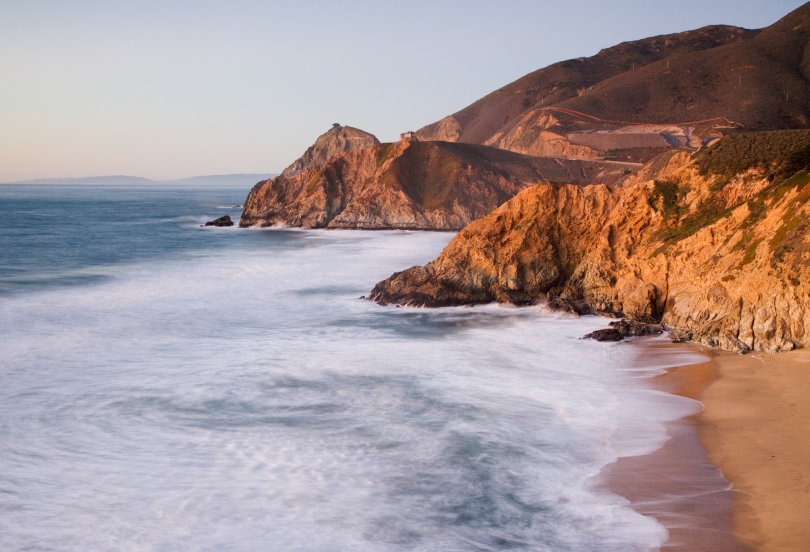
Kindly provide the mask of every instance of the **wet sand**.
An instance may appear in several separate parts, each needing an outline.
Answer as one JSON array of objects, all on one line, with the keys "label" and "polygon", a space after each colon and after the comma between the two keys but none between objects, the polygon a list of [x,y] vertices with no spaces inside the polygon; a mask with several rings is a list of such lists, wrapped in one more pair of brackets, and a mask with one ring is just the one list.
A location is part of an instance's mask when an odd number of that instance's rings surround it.
[{"label": "wet sand", "polygon": [[[668,423],[666,427],[670,440],[660,449],[649,455],[624,458],[603,470],[601,483],[611,491],[628,499],[635,510],[645,515],[653,516],[668,529],[671,536],[661,551],[700,552],[754,552],[735,536],[733,510],[737,493],[710,459],[701,441],[702,413]],[[650,378],[650,385],[663,391],[697,400],[708,386],[718,379],[718,370],[707,353],[706,362],[669,368],[665,374]],[[650,355],[672,355],[701,352],[701,347],[688,344],[672,345],[669,340],[644,338],[635,342],[644,349],[643,358],[649,360]]]},{"label": "wet sand", "polygon": [[719,378],[708,387],[700,397],[706,408],[701,419],[701,436],[711,461],[718,465],[736,490],[733,517],[737,533],[756,550],[763,552],[810,552],[810,351],[802,350],[774,355],[760,353],[744,356],[712,350],[713,359],[719,371]]}]

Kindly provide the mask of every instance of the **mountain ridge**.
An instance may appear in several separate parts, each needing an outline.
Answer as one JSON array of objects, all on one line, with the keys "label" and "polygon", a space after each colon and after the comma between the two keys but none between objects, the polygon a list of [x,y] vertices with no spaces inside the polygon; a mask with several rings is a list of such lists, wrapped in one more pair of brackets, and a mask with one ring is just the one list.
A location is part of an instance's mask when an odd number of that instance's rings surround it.
[{"label": "mountain ridge", "polygon": [[[549,107],[564,108],[595,117],[639,124],[679,124],[723,117],[750,131],[810,127],[810,56],[804,54],[810,47],[810,8],[809,2],[765,29],[751,30],[721,25],[624,43],[604,49],[594,56],[559,62],[533,72],[491,93],[463,109],[416,132],[419,138],[489,144],[527,153],[500,141],[502,137],[512,134],[511,141],[533,142],[540,131],[557,133],[556,144],[540,144],[551,156],[559,154],[567,131],[607,128],[601,123],[558,119],[552,124],[535,124],[525,119],[533,114],[536,119]],[[527,128],[515,130],[521,124]]]}]

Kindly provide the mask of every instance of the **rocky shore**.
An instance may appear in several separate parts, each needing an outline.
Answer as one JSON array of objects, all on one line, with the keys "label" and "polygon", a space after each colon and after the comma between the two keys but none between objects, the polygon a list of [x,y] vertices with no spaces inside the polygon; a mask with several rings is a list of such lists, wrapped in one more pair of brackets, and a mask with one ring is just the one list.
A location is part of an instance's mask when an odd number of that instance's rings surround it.
[{"label": "rocky shore", "polygon": [[595,185],[586,187],[552,183],[537,184],[525,190],[493,212],[463,229],[436,260],[395,274],[376,285],[369,298],[380,303],[435,307],[496,301],[524,305],[552,301],[570,311],[662,324],[676,336],[739,352],[757,351],[780,352],[810,344],[810,242],[807,238],[810,192],[810,131],[783,131],[731,136],[696,155],[680,151],[660,156],[617,186]]}]

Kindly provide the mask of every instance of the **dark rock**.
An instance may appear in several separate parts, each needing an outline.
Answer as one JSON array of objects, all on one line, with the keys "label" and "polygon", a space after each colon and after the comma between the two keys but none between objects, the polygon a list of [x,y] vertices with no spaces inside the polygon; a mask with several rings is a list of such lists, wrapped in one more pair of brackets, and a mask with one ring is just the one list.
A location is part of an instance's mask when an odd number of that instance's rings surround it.
[{"label": "dark rock", "polygon": [[496,290],[495,294],[496,296],[496,300],[500,303],[506,303],[518,306],[529,306],[535,304],[535,300],[528,294],[519,290],[512,290],[505,286],[499,286]]},{"label": "dark rock", "polygon": [[543,306],[542,310],[550,312],[560,312],[570,314],[576,316],[592,314],[592,309],[584,301],[577,301],[569,299],[565,299],[557,297],[549,300],[547,304]]},{"label": "dark rock", "polygon": [[229,227],[234,225],[234,223],[231,219],[229,215],[224,216],[216,219],[212,221],[206,222],[204,226],[225,227]]},{"label": "dark rock", "polygon": [[617,330],[613,328],[597,330],[584,336],[583,339],[593,339],[600,342],[609,341],[620,341],[624,339],[624,336]]},{"label": "dark rock", "polygon": [[659,325],[652,325],[630,320],[623,319],[618,321],[610,322],[608,325],[620,332],[623,337],[629,337],[655,335],[663,333],[663,328]]}]

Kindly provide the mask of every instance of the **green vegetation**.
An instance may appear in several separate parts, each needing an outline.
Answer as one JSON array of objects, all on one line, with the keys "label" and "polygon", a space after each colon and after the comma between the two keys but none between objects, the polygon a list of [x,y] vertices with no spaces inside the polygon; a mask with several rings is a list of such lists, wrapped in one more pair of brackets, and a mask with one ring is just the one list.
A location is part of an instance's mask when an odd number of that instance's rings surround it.
[{"label": "green vegetation", "polygon": [[761,168],[772,172],[775,178],[778,172],[787,177],[803,169],[810,168],[810,130],[787,130],[777,131],[733,134],[724,137],[711,147],[705,148],[694,156],[701,175],[715,174],[730,178],[753,168]]},{"label": "green vegetation", "polygon": [[752,243],[746,248],[746,252],[744,257],[740,263],[737,268],[741,268],[746,265],[750,263],[755,259],[756,255],[756,250],[760,243],[762,242],[763,238],[760,238]]},{"label": "green vegetation", "polygon": [[656,180],[654,183],[654,190],[649,200],[650,206],[659,211],[658,205],[660,200],[662,207],[663,214],[665,219],[669,219],[672,215],[677,214],[678,208],[678,202],[681,195],[677,184],[666,181],[660,181]]},{"label": "green vegetation", "polygon": [[378,154],[379,156],[376,162],[377,168],[380,168],[389,157],[390,157],[392,150],[396,144],[395,142],[393,143],[387,143],[381,144]]},{"label": "green vegetation", "polygon": [[710,191],[717,192],[721,191],[731,180],[729,177],[722,176],[716,178],[709,187]]},{"label": "green vegetation", "polygon": [[801,171],[794,175],[779,186],[773,191],[772,200],[774,204],[781,200],[786,193],[792,189],[797,188],[801,191],[810,181],[810,176],[807,171]]},{"label": "green vegetation", "polygon": [[742,223],[740,227],[742,229],[750,228],[764,218],[767,213],[767,206],[765,202],[765,194],[760,194],[748,201],[748,207],[749,213]]},{"label": "green vegetation", "polygon": [[794,151],[788,155],[783,164],[782,169],[783,174],[787,176],[795,174],[800,171],[810,168],[810,142],[808,144]]},{"label": "green vegetation", "polygon": [[790,207],[783,217],[783,223],[769,243],[771,250],[775,250],[782,242],[787,233],[797,227],[801,221],[800,219],[795,217],[795,211],[793,207]]},{"label": "green vegetation", "polygon": [[329,165],[316,173],[307,185],[306,190],[307,195],[310,195],[314,193],[318,190],[318,185],[324,175],[325,176],[330,187],[333,191],[338,184],[338,180],[336,172],[333,166]]},{"label": "green vegetation", "polygon": [[319,182],[324,173],[323,168],[317,173],[315,174],[306,187],[306,192],[308,196],[313,193],[317,190],[318,186],[318,182]]},{"label": "green vegetation", "polygon": [[[750,229],[767,216],[768,208],[775,205],[790,191],[796,189],[800,192],[795,201],[800,205],[810,200],[810,130],[798,130],[738,134],[726,136],[713,147],[702,150],[694,156],[702,176],[717,175],[710,187],[711,192],[719,192],[735,177],[752,168],[766,169],[771,184],[755,197],[747,201],[749,213],[739,228],[743,230]],[[664,243],[655,253],[666,252],[676,243],[728,216],[736,205],[725,209],[721,200],[714,197],[706,201],[677,225],[660,231],[656,237]],[[679,202],[682,198],[674,184],[656,181],[651,201],[662,201],[666,218],[677,215]],[[795,216],[795,209],[791,206],[785,215],[783,223],[769,243],[771,250],[778,249],[789,233],[798,227],[800,219]],[[740,267],[752,262],[762,238],[752,242],[754,233],[748,230],[732,250],[746,249]]]},{"label": "green vegetation", "polygon": [[[656,234],[655,238],[664,242],[654,253],[656,255],[660,253],[667,253],[672,246],[680,241],[693,235],[700,230],[715,223],[719,220],[726,217],[731,213],[732,209],[728,208],[724,208],[723,203],[717,198],[711,198],[699,206],[695,212],[687,216],[676,226],[663,229]],[[677,206],[675,206],[672,212],[677,212]]]}]

